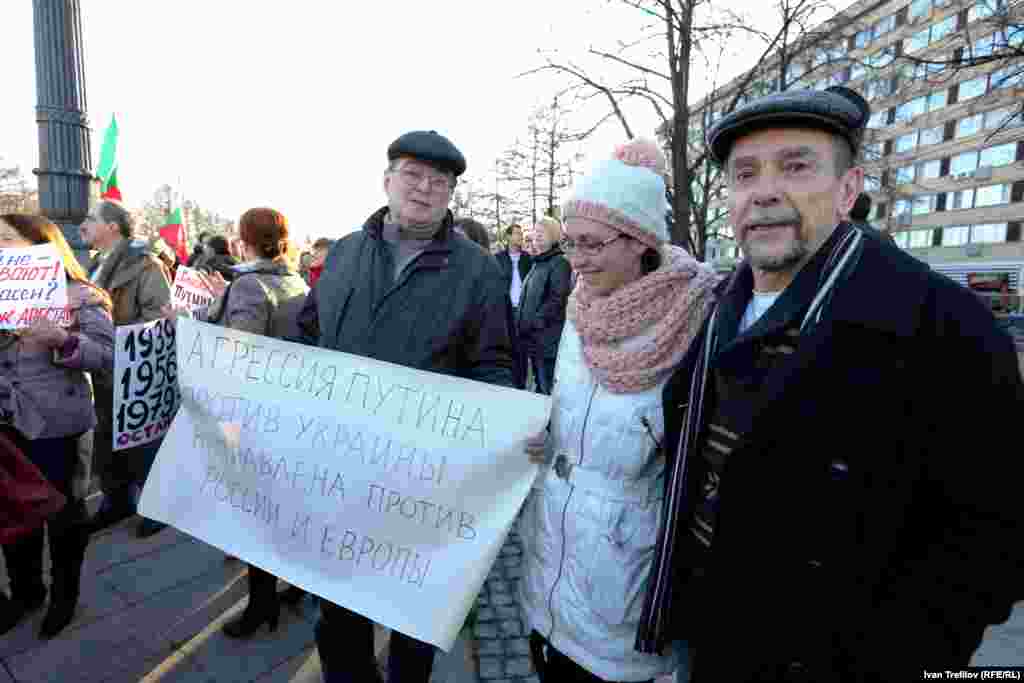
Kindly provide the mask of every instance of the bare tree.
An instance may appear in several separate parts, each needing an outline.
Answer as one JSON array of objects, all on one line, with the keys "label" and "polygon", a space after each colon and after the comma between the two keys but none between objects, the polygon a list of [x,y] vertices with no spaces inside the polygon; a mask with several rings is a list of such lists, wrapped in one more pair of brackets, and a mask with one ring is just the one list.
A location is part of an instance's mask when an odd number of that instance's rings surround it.
[{"label": "bare tree", "polygon": [[[546,64],[524,73],[554,72],[567,78],[571,85],[566,89],[584,100],[605,102],[609,112],[599,121],[616,120],[628,139],[636,136],[627,111],[632,102],[646,103],[655,114],[670,157],[669,193],[671,238],[699,258],[704,258],[706,239],[724,218],[713,206],[719,192],[720,170],[709,162],[703,143],[704,135],[712,120],[706,115],[695,131],[691,117],[690,92],[691,69],[696,63],[714,74],[721,62],[723,43],[734,38],[755,39],[763,46],[757,64],[773,64],[778,71],[772,79],[765,80],[765,68],[754,68],[719,91],[714,85],[699,107],[705,113],[725,114],[756,93],[751,91],[755,83],[767,92],[790,87],[798,78],[806,78],[806,72],[797,74],[789,69],[792,54],[824,46],[831,35],[828,25],[812,30],[812,23],[832,10],[827,0],[776,0],[780,16],[780,29],[771,34],[753,27],[732,11],[714,4],[711,0],[610,0],[619,5],[639,10],[638,39],[619,43],[613,50],[591,47],[585,57],[598,60],[598,67],[587,68],[580,59],[565,58],[556,51],[541,53]],[[620,78],[598,77],[612,65],[618,67]]]}]

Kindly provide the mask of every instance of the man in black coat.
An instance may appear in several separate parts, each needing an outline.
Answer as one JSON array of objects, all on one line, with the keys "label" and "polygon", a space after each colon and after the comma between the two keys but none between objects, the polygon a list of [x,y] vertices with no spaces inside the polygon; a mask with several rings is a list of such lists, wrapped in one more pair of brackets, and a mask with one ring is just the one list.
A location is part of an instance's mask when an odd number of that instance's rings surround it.
[{"label": "man in black coat", "polygon": [[512,224],[505,229],[506,249],[496,252],[495,257],[502,272],[509,298],[509,333],[513,343],[515,387],[525,388],[527,376],[527,361],[524,349],[520,348],[514,322],[518,317],[524,283],[532,267],[533,257],[524,250],[524,230],[519,224]]},{"label": "man in black coat", "polygon": [[[337,241],[327,256],[322,274],[309,294],[299,320],[305,343],[419,369],[507,386],[513,385],[511,352],[506,320],[507,289],[494,258],[479,246],[455,232],[448,206],[457,178],[467,168],[463,156],[448,139],[434,132],[416,131],[400,136],[388,149],[389,165],[383,180],[389,204],[369,217],[362,229]],[[325,683],[366,683],[378,680],[373,651],[373,629],[370,620],[323,600],[316,637]],[[411,683],[428,683],[435,648],[396,631],[390,636],[389,679]]]},{"label": "man in black coat", "polygon": [[764,681],[867,682],[921,680],[922,672],[966,667],[987,626],[1007,619],[1014,601],[1023,597],[1019,449],[1013,430],[1024,396],[1012,342],[972,294],[891,245],[866,237],[845,219],[862,189],[863,170],[853,164],[870,111],[862,97],[843,87],[820,91],[790,91],[753,101],[719,120],[709,133],[708,146],[728,181],[731,221],[746,260],[719,289],[716,307],[664,391],[668,463],[662,525],[637,645],[643,652],[660,649],[677,640],[687,640],[694,653],[693,683]]}]

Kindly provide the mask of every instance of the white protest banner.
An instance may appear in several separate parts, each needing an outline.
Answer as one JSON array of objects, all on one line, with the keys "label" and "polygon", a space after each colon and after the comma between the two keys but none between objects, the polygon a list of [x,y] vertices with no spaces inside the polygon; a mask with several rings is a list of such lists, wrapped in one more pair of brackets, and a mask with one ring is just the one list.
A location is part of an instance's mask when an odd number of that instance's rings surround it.
[{"label": "white protest banner", "polygon": [[167,432],[182,400],[177,380],[177,351],[175,343],[175,322],[166,318],[146,323],[117,327],[114,358],[113,449],[118,450],[152,442]]},{"label": "white protest banner", "polygon": [[185,266],[179,266],[176,271],[175,278],[172,288],[172,303],[175,308],[183,308],[193,312],[208,307],[214,297],[200,276],[199,271]]},{"label": "white protest banner", "polygon": [[305,589],[412,637],[450,649],[537,473],[524,452],[525,438],[543,430],[549,417],[551,398],[245,333],[178,318],[179,379],[183,395],[182,406],[161,447],[140,501],[141,514],[170,524]]},{"label": "white protest banner", "polygon": [[5,330],[27,328],[35,319],[46,316],[61,325],[70,325],[71,317],[67,307],[67,284],[63,262],[56,248],[51,243],[26,247],[0,249],[0,329]]}]

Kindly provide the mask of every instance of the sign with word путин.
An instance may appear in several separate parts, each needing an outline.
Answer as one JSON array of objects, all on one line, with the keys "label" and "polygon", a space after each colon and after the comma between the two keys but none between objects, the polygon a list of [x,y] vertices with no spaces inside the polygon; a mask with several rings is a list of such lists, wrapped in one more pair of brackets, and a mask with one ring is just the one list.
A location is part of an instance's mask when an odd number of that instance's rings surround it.
[{"label": "sign with word \u043f\u0443\u0442\u0438\u043d", "polygon": [[182,308],[193,312],[204,309],[209,306],[214,297],[200,276],[200,272],[186,266],[179,266],[176,271],[175,278],[172,288],[172,303],[175,308]]},{"label": "sign with word \u043f\u0443\u0442\u0438\u043d", "polygon": [[537,469],[524,453],[525,439],[545,429],[551,408],[549,397],[277,340],[179,318],[177,327],[182,406],[162,444],[140,500],[140,514],[170,524],[305,589],[409,636],[450,649],[532,484]]},{"label": "sign with word \u043f\u0443\u0442\u0438\u043d", "polygon": [[181,400],[181,394],[177,380],[177,351],[175,343],[175,320],[161,319],[147,323],[117,327],[114,364],[113,449],[118,450],[150,443],[166,433],[172,422]]},{"label": "sign with word \u043f\u0443\u0442\u0438\u043d", "polygon": [[63,262],[57,250],[51,243],[27,247],[0,249],[0,330],[10,330],[26,328],[39,317],[47,317],[60,325],[69,326],[72,321],[68,307],[66,275]]}]

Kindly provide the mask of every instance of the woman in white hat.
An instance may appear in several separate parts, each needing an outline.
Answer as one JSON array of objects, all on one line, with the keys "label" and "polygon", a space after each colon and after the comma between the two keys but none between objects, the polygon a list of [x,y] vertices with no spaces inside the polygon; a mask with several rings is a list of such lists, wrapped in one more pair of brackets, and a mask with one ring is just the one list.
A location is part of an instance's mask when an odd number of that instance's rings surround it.
[{"label": "woman in white hat", "polygon": [[532,460],[545,463],[524,509],[519,528],[524,543],[524,575],[520,583],[521,602],[532,633],[531,645],[538,674],[547,681],[648,681],[674,670],[673,657],[637,653],[634,645],[662,507],[663,437],[662,388],[675,364],[683,356],[708,311],[716,276],[682,249],[668,244],[663,154],[652,141],[634,141],[618,148],[612,158],[599,163],[579,182],[563,209],[564,235],[561,246],[579,278],[567,304],[567,317],[558,352],[550,432],[530,441],[527,449]]}]

